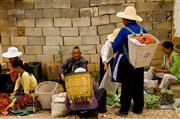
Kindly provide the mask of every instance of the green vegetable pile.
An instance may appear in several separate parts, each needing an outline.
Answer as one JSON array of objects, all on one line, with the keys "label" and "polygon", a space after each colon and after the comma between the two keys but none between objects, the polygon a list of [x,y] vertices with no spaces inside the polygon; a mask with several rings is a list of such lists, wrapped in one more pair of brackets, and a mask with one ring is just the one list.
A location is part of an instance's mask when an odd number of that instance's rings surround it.
[{"label": "green vegetable pile", "polygon": [[106,102],[107,106],[115,106],[119,107],[120,105],[120,100],[118,96],[112,92],[108,93]]},{"label": "green vegetable pile", "polygon": [[160,97],[159,101],[160,99],[160,104],[162,105],[166,105],[174,103],[173,96],[173,94],[171,90],[166,89],[162,89],[160,92],[159,97]]},{"label": "green vegetable pile", "polygon": [[180,103],[176,104],[176,107],[179,108],[180,108]]},{"label": "green vegetable pile", "polygon": [[155,95],[144,95],[144,102],[145,100],[144,107],[146,109],[158,109],[160,106],[159,97]]},{"label": "green vegetable pile", "polygon": [[92,77],[97,81],[101,80],[100,79],[100,72],[99,71],[95,71],[91,73]]}]

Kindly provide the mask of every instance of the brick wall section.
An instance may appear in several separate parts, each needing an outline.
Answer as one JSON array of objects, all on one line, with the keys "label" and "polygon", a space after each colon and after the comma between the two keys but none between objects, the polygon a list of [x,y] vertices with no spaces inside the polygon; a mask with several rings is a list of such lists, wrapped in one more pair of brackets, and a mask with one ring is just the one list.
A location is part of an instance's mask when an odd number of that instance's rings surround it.
[{"label": "brick wall section", "polygon": [[[123,11],[126,6],[130,5],[134,5],[136,8],[138,13],[144,20],[141,24],[146,27],[148,31],[154,35],[161,41],[167,40],[171,40],[172,34],[172,22],[173,0],[166,0],[168,1],[160,0],[32,0],[32,2],[25,2],[21,1],[13,2],[0,2],[0,8],[1,6],[0,15],[0,29],[2,37],[3,51],[6,51],[9,46],[15,46],[19,48],[24,54],[22,58],[26,61],[50,61],[52,62],[61,60],[59,53],[60,49],[62,51],[63,57],[62,56],[63,61],[68,57],[70,57],[71,50],[74,45],[79,45],[82,51],[83,56],[91,63],[90,67],[93,69],[97,69],[97,62],[99,62],[99,56],[100,50],[102,46],[105,41],[108,34],[112,32],[115,28],[123,26],[121,19],[114,15],[119,11]],[[162,53],[161,53],[159,48],[151,64],[159,64],[162,57]],[[25,27],[24,36],[18,36],[17,31],[18,27]]]}]

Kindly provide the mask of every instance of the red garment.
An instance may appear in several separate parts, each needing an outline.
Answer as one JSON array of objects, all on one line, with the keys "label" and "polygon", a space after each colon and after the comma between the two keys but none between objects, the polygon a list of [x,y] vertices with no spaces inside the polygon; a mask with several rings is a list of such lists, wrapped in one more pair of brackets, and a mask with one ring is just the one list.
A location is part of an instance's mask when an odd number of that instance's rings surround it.
[{"label": "red garment", "polygon": [[18,73],[14,71],[14,70],[12,66],[11,62],[8,62],[8,65],[9,69],[12,82],[15,83],[18,77]]},{"label": "red garment", "polygon": [[4,111],[5,111],[6,107],[11,103],[10,99],[8,95],[4,93],[0,93],[0,113]]}]

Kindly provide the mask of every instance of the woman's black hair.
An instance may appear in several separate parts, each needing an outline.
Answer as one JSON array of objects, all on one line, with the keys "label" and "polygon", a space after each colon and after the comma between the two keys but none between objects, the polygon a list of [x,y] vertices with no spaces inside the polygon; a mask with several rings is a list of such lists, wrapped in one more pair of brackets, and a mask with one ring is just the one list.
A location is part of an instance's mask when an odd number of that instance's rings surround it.
[{"label": "woman's black hair", "polygon": [[12,66],[15,68],[19,67],[18,66],[22,68],[24,70],[29,73],[30,76],[32,74],[31,71],[30,71],[28,66],[23,64],[23,61],[19,58],[14,60],[13,59]]},{"label": "woman's black hair", "polygon": [[173,50],[174,46],[174,44],[170,41],[164,41],[162,44],[162,45],[164,48]]}]

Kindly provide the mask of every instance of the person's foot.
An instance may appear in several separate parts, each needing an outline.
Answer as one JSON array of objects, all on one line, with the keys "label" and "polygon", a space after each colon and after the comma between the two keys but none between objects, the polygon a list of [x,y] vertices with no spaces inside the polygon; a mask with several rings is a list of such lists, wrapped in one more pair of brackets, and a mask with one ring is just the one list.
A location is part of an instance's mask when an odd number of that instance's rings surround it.
[{"label": "person's foot", "polygon": [[106,113],[107,111],[107,109],[102,109],[104,110],[99,110],[98,113]]},{"label": "person's foot", "polygon": [[122,112],[118,111],[114,113],[119,116],[126,117],[128,114],[128,112]]},{"label": "person's foot", "polygon": [[142,111],[134,111],[133,109],[133,113],[138,114],[142,114]]}]

